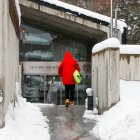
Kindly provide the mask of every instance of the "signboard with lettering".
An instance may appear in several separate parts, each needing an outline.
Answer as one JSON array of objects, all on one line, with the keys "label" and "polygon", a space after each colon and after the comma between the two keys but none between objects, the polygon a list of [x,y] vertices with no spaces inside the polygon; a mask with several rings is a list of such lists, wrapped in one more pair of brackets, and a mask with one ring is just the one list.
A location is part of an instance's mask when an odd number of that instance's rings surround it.
[{"label": "signboard with lettering", "polygon": [[[61,62],[41,62],[33,61],[35,62],[28,61],[24,61],[23,64],[23,71],[24,75],[58,75],[58,67],[60,63]],[[91,74],[91,63],[89,62],[78,62],[80,66],[81,70],[81,74]]]}]

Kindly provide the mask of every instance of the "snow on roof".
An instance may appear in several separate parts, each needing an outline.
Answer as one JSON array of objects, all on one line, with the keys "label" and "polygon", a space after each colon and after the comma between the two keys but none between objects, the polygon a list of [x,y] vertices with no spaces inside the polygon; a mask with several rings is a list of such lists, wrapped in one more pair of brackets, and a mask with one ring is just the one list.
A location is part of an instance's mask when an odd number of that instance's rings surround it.
[{"label": "snow on roof", "polygon": [[120,41],[116,38],[112,38],[114,37],[107,39],[99,43],[98,43],[93,47],[92,52],[93,54],[99,51],[103,50],[107,48],[119,48],[120,44]]},{"label": "snow on roof", "polygon": [[140,54],[140,45],[120,45],[120,54]]},{"label": "snow on roof", "polygon": [[[93,12],[79,7],[66,3],[63,2],[58,0],[40,0],[54,5],[55,5],[59,7],[61,7],[67,9],[71,11],[75,11],[76,12],[80,14],[78,15],[85,15],[89,17],[97,19],[101,21],[104,21],[110,24],[110,17],[103,15],[102,15],[98,13]],[[119,29],[123,34],[124,27],[127,27],[126,23],[122,22],[124,21],[116,20],[118,21],[117,24],[117,29]],[[113,22],[115,23],[115,22],[115,18]],[[115,26],[115,25],[114,23],[114,28]]]},{"label": "snow on roof", "polygon": [[112,38],[114,37],[107,39],[99,43],[98,43],[95,45],[94,46],[92,50],[92,52],[93,54],[104,49],[109,48],[120,48],[120,54],[140,54],[140,45],[120,45],[120,41],[116,38]]}]

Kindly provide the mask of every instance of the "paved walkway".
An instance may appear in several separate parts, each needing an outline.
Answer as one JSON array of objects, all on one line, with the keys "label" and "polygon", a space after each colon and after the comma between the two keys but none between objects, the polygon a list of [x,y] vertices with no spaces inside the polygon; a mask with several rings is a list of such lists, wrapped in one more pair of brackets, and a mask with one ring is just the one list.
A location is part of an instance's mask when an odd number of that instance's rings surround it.
[{"label": "paved walkway", "polygon": [[94,122],[85,122],[82,118],[85,109],[84,105],[80,105],[78,106],[76,105],[72,107],[66,108],[65,106],[61,105],[47,105],[43,107],[41,107],[42,112],[43,110],[43,115],[48,117],[49,121],[50,120],[49,124],[50,128],[51,140],[97,140],[92,136],[90,135],[89,131],[92,130],[93,126],[95,125]]}]

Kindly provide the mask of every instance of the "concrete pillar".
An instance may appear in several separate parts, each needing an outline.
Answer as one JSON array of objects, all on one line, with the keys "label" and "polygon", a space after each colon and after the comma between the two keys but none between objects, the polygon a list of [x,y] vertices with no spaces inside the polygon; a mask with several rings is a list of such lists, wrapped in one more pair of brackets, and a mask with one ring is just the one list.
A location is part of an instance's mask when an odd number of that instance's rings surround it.
[{"label": "concrete pillar", "polygon": [[[92,87],[95,92],[95,95],[98,99],[98,110],[99,114],[103,114],[102,113],[110,108],[118,102],[120,97],[120,88],[119,84],[120,80],[119,77],[120,73],[119,69],[120,65],[120,57],[119,44],[120,46],[119,40],[115,39],[112,38],[104,41],[96,45],[93,49],[99,51],[95,51],[92,56]],[[111,46],[113,45],[109,43],[114,40],[115,44],[116,42],[115,46]],[[99,47],[100,49],[98,50],[97,48]]]}]

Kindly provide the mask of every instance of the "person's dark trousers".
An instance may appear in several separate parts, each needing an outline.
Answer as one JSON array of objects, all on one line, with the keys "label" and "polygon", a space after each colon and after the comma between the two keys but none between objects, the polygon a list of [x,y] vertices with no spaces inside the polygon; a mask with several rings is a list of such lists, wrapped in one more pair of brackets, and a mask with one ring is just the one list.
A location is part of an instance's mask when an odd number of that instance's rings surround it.
[{"label": "person's dark trousers", "polygon": [[65,87],[65,97],[66,99],[70,99],[70,101],[74,101],[75,88],[75,84],[66,84]]}]

